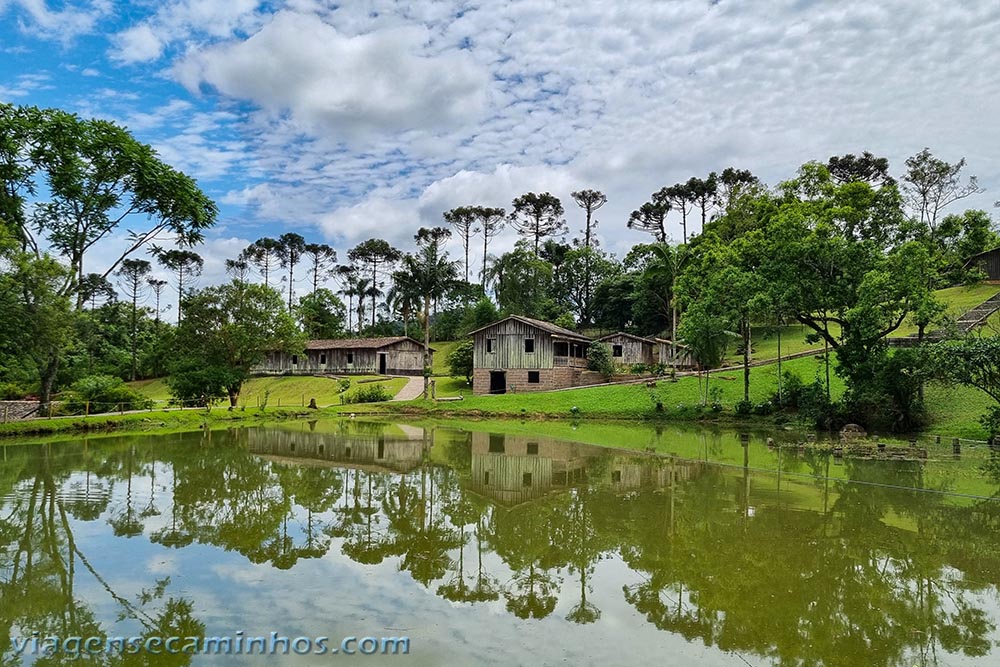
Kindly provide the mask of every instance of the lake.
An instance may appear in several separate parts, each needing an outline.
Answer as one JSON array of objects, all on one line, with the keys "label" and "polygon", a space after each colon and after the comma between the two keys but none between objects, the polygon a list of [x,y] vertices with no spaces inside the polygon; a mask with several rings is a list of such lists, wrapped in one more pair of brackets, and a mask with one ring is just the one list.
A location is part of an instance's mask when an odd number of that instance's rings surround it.
[{"label": "lake", "polygon": [[[85,640],[95,636],[93,665],[526,665],[831,666],[994,665],[1000,663],[1000,453],[984,447],[932,450],[926,460],[844,459],[795,445],[790,434],[620,424],[485,422],[399,423],[345,419],[153,436],[111,436],[40,444],[5,442],[0,470],[0,665],[69,665]],[[60,652],[43,656],[56,637]]]}]

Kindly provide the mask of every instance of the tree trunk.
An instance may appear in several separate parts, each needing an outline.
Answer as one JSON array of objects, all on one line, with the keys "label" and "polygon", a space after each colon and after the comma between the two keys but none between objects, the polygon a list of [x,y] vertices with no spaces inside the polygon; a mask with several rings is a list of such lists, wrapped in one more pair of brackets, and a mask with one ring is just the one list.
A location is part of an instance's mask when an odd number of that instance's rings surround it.
[{"label": "tree trunk", "polygon": [[[372,283],[371,287],[372,297],[372,302],[371,325],[374,330],[376,320],[376,300],[377,278],[377,262],[373,262]],[[359,327],[359,334],[360,332],[360,325]]]},{"label": "tree trunk", "polygon": [[778,376],[777,380],[778,384],[778,395],[779,403],[783,403],[783,382],[781,364],[782,366],[781,343],[781,324],[779,320],[777,331],[777,364]]},{"label": "tree trunk", "polygon": [[744,350],[743,354],[744,370],[744,401],[749,403],[750,377],[751,338],[751,325],[748,317],[746,317],[743,324],[743,340]]},{"label": "tree trunk", "polygon": [[686,246],[687,242],[687,210],[683,205],[681,209],[682,215],[682,234],[683,242]]},{"label": "tree trunk", "polygon": [[424,317],[424,337],[423,372],[424,380],[423,397],[426,401],[429,395],[429,373],[430,367],[429,336],[430,296],[425,294],[424,299],[424,307],[423,311]]},{"label": "tree trunk", "polygon": [[241,385],[232,385],[227,388],[231,407],[237,407],[238,400],[240,395]]},{"label": "tree trunk", "polygon": [[486,229],[484,227],[484,246],[483,261],[481,273],[481,286],[485,294],[486,288],[486,276],[487,272],[488,250],[488,238]]},{"label": "tree trunk", "polygon": [[59,365],[59,358],[58,351],[51,351],[45,364],[41,371],[40,376],[39,413],[47,412],[50,406],[52,391]]}]

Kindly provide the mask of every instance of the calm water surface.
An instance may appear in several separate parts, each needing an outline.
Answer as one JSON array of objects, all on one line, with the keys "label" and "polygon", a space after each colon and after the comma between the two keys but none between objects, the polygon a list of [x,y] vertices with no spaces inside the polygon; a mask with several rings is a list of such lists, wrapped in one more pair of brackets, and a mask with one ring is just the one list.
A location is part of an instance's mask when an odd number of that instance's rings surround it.
[{"label": "calm water surface", "polygon": [[[38,636],[256,636],[321,637],[410,637],[408,656],[98,656],[91,663],[111,665],[687,665],[881,666],[1000,664],[1000,494],[1000,454],[969,448],[959,457],[932,451],[928,461],[851,461],[771,446],[763,435],[632,427],[523,424],[407,425],[352,420],[150,437],[114,437],[48,444],[5,444],[0,470],[0,665],[80,665],[68,656],[17,656],[11,638]],[[593,446],[584,442],[633,447],[632,451]]]}]

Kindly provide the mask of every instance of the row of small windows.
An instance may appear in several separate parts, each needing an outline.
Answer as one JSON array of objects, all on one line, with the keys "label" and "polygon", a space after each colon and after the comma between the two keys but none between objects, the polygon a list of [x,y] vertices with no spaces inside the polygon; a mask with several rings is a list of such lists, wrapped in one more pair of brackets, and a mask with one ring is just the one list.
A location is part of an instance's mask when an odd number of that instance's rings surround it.
[{"label": "row of small windows", "polygon": [[[354,357],[353,352],[347,352],[347,364],[354,364]],[[319,363],[324,366],[327,362],[327,357],[325,353],[320,354],[320,359]],[[298,365],[298,355],[292,355],[292,365]]]},{"label": "row of small windows", "polygon": [[[586,358],[586,349],[584,345],[579,343],[558,342],[554,342],[553,347],[553,355],[559,357],[563,357]],[[525,353],[535,353],[535,338],[524,338],[523,343]],[[486,352],[491,354],[496,352],[496,338],[486,338]],[[622,346],[616,344],[614,356],[622,357]]]},{"label": "row of small windows", "polygon": [[[488,452],[492,453],[505,453],[505,443],[503,435],[490,435],[489,446]],[[526,453],[529,455],[538,455],[539,450],[539,446],[537,442],[528,442],[526,445]]]},{"label": "row of small windows", "polygon": [[[532,484],[532,473],[523,473],[522,480],[522,487],[530,487]],[[485,485],[490,485],[490,471],[485,471],[483,480]]]}]

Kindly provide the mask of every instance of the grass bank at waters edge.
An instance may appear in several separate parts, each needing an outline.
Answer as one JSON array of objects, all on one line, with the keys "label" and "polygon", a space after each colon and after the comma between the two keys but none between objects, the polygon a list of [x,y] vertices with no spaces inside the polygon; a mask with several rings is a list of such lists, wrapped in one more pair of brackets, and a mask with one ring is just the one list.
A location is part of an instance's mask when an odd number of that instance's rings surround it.
[{"label": "grass bank at waters edge", "polygon": [[[265,392],[269,392],[267,399],[269,407],[304,407],[314,397],[320,407],[341,405],[341,398],[338,380],[326,377],[304,376],[253,377],[244,384],[239,401],[240,406],[255,409],[263,399]],[[383,376],[351,376],[351,387],[344,395],[349,396],[357,391],[358,387],[373,381],[383,385],[393,397],[408,381],[403,378],[387,378]],[[156,379],[133,382],[129,384],[154,401],[167,401],[172,397],[165,379]]]},{"label": "grass bank at waters edge", "polygon": [[[699,379],[692,376],[680,378],[675,382],[659,380],[655,390],[640,384],[604,386],[557,392],[509,394],[494,396],[473,396],[463,379],[437,378],[437,396],[462,395],[464,400],[441,402],[418,400],[398,403],[356,406],[357,411],[384,411],[454,417],[552,417],[592,419],[670,419],[674,420],[713,419],[737,422],[732,407],[743,398],[743,376],[741,368],[713,371],[709,386],[719,387],[723,412],[699,415],[694,408],[699,402]],[[985,393],[975,389],[929,383],[924,394],[931,423],[923,431],[950,437],[984,439],[987,435],[978,422],[979,416],[985,413],[992,401]],[[751,368],[751,400],[756,403],[768,400],[777,390],[777,364]],[[783,362],[782,369],[798,376],[807,384],[818,377],[825,382],[825,367],[822,357],[809,357]],[[835,399],[844,394],[844,382],[831,370],[831,395]],[[746,423],[774,424],[774,416],[754,416],[737,420]],[[663,403],[664,412],[655,411],[656,399]]]}]

